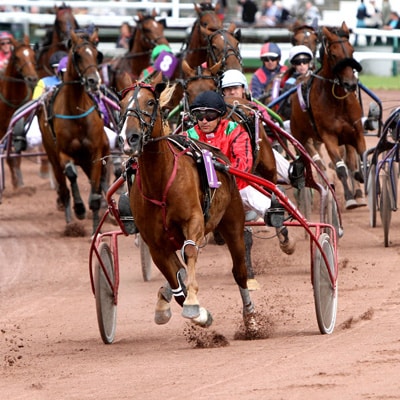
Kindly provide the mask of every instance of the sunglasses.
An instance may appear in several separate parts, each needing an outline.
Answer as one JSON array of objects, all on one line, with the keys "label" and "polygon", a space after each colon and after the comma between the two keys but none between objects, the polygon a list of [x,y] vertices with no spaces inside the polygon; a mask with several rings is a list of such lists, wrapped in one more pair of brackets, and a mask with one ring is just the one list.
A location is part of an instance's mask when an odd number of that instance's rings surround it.
[{"label": "sunglasses", "polygon": [[278,61],[278,57],[274,57],[270,56],[272,57],[266,56],[268,57],[262,57],[262,61],[267,62],[273,62]]},{"label": "sunglasses", "polygon": [[0,42],[0,45],[9,45],[12,43],[9,41],[5,42]]},{"label": "sunglasses", "polygon": [[210,110],[205,110],[207,111],[194,111],[193,114],[194,118],[198,121],[203,121],[204,119],[205,118],[207,122],[210,122],[216,120],[221,115],[219,112]]},{"label": "sunglasses", "polygon": [[311,61],[311,59],[306,58],[302,58],[300,59],[294,60],[293,59],[291,63],[296,66],[298,66],[302,64],[309,64]]}]

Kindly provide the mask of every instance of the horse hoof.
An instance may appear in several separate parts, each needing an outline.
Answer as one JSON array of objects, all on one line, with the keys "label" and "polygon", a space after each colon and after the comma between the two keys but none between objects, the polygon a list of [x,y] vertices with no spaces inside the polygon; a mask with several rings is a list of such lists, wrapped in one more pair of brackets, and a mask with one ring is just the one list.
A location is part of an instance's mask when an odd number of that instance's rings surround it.
[{"label": "horse hoof", "polygon": [[85,207],[83,203],[76,203],[74,207],[75,216],[80,220],[84,220],[86,216],[86,211]]},{"label": "horse hoof", "polygon": [[354,209],[358,207],[359,207],[359,206],[356,200],[352,199],[346,201],[346,206],[344,207],[348,210]]},{"label": "horse hoof", "polygon": [[185,305],[184,303],[183,307],[182,316],[186,318],[191,319],[198,318],[200,315],[200,306],[198,305]]},{"label": "horse hoof", "polygon": [[212,325],[213,319],[210,313],[205,308],[201,307],[200,308],[200,314],[197,318],[193,318],[192,320],[194,324],[204,327],[208,327]]},{"label": "horse hoof", "polygon": [[288,255],[292,255],[295,252],[296,242],[288,238],[284,242],[280,242],[280,248],[284,253]]},{"label": "horse hoof", "polygon": [[248,279],[247,282],[247,287],[249,291],[255,291],[260,289],[260,285],[256,279]]},{"label": "horse hoof", "polygon": [[154,320],[157,325],[162,325],[168,323],[172,316],[171,310],[169,309],[165,310],[161,310],[163,311],[157,310],[156,309]]},{"label": "horse hoof", "polygon": [[247,335],[253,337],[258,334],[259,328],[259,327],[254,313],[246,315],[243,319]]}]

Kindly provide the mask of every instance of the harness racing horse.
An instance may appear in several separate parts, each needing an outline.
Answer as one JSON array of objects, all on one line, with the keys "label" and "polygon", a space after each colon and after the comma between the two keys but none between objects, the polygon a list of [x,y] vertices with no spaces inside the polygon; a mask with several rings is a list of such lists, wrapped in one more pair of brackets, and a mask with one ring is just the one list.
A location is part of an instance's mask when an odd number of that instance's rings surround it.
[{"label": "harness racing horse", "polygon": [[[171,317],[170,302],[173,296],[183,308],[182,316],[201,326],[209,326],[212,322],[212,317],[206,309],[200,306],[197,294],[199,288],[196,278],[196,266],[199,248],[206,234],[218,228],[224,235],[232,258],[233,266],[232,271],[243,301],[243,316],[247,328],[255,327],[254,306],[247,287],[247,275],[245,263],[245,252],[243,236],[244,226],[244,212],[241,198],[233,177],[226,172],[216,171],[219,188],[210,188],[201,177],[196,160],[189,154],[199,152],[201,144],[180,135],[168,135],[167,126],[162,119],[159,101],[160,92],[164,89],[165,84],[159,84],[154,87],[139,81],[122,91],[121,110],[121,134],[124,139],[124,151],[132,157],[137,157],[138,166],[135,179],[130,192],[130,203],[137,226],[142,237],[149,247],[152,259],[167,280],[168,285],[159,289],[154,321],[158,324],[166,324]],[[184,265],[175,252],[180,249]],[[184,282],[183,272],[186,266],[187,282]],[[217,156],[227,160],[218,150]]]},{"label": "harness racing horse", "polygon": [[104,83],[109,87],[117,91],[121,91],[124,87],[121,80],[126,72],[133,80],[138,79],[142,71],[149,66],[151,53],[152,49],[157,45],[161,44],[170,45],[164,34],[164,24],[156,20],[157,13],[154,9],[151,15],[145,15],[140,12],[137,13],[136,26],[133,31],[132,37],[130,41],[130,48],[124,55],[114,58],[107,64],[100,65]]},{"label": "harness racing horse", "polygon": [[207,61],[208,49],[208,35],[221,29],[223,29],[223,24],[217,13],[220,7],[220,3],[215,4],[215,8],[212,3],[202,3],[198,4],[194,4],[195,10],[197,14],[197,18],[193,26],[190,34],[184,43],[181,50],[184,60],[192,67],[196,67]]},{"label": "harness racing horse", "polygon": [[60,7],[54,7],[56,17],[53,28],[48,31],[43,43],[38,49],[37,56],[37,65],[39,78],[53,75],[54,73],[50,68],[49,62],[51,55],[57,51],[68,51],[67,44],[70,37],[70,32],[72,28],[74,30],[79,29],[79,25],[75,18],[71,6],[66,6],[64,2]]},{"label": "harness racing horse", "polygon": [[[3,74],[0,74],[0,139],[6,135],[8,127],[14,112],[21,106],[26,103],[31,99],[34,88],[38,80],[38,75],[37,75],[34,50],[31,48],[28,36],[24,36],[24,41],[18,41],[13,38],[10,39],[13,47],[11,56],[7,66]],[[14,188],[22,187],[23,183],[22,174],[20,169],[21,157],[7,158],[7,160],[11,173],[12,184]]]},{"label": "harness racing horse", "polygon": [[71,30],[71,46],[68,63],[63,82],[55,91],[48,108],[44,107],[39,111],[39,123],[42,133],[44,146],[52,166],[57,184],[58,204],[65,209],[65,218],[68,225],[72,221],[70,198],[70,192],[66,183],[66,176],[70,182],[74,205],[75,216],[79,219],[85,218],[86,209],[80,194],[77,179],[76,165],[80,166],[90,181],[91,189],[89,197],[89,205],[93,215],[93,232],[97,228],[99,221],[99,212],[102,195],[102,189],[106,192],[106,170],[102,160],[110,154],[108,140],[104,128],[103,120],[97,107],[97,103],[93,96],[98,94],[101,81],[98,69],[99,55],[96,46],[98,39],[97,29],[90,37],[87,33],[76,33]]},{"label": "harness racing horse", "polygon": [[[354,50],[349,41],[349,30],[344,21],[340,27],[322,27],[321,51],[322,57],[322,66],[303,86],[304,95],[300,97],[295,92],[292,96],[291,131],[294,137],[300,141],[312,155],[313,150],[307,142],[309,138],[324,143],[330,158],[335,167],[337,175],[343,185],[346,208],[350,209],[365,205],[365,202],[357,201],[362,195],[359,190],[355,191],[349,182],[354,176],[362,182],[362,174],[360,170],[359,160],[366,149],[366,146],[362,124],[362,110],[356,95],[358,81],[353,70],[361,71],[361,66],[353,57]],[[351,145],[346,147],[347,152],[346,156],[347,166],[343,159],[340,147],[342,145]],[[355,156],[354,148],[360,157]],[[307,101],[300,101],[301,97]],[[348,167],[351,175],[348,174]]]},{"label": "harness racing horse", "polygon": [[208,28],[201,28],[202,32],[208,36],[208,51],[207,64],[213,75],[219,75],[226,71],[226,70],[235,69],[242,71],[242,58],[239,47],[241,35],[240,30],[237,30],[235,24],[231,23],[227,29],[220,29],[212,33]]}]

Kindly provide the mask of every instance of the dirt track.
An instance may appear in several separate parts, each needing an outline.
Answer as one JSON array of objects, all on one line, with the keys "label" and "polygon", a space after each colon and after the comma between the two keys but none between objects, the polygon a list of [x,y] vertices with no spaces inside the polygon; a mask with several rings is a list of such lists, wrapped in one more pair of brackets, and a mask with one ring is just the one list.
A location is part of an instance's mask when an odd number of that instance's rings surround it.
[{"label": "dirt track", "polygon": [[[38,175],[38,165],[24,159],[25,185],[33,189],[14,192],[8,179],[0,212],[0,304],[1,398],[38,400],[57,399],[175,399],[179,398],[214,399],[399,399],[400,349],[400,272],[399,263],[400,241],[400,216],[394,213],[391,227],[391,247],[383,248],[383,234],[379,219],[377,228],[369,228],[369,215],[366,207],[343,213],[345,233],[339,244],[339,301],[336,328],[332,335],[320,335],[316,321],[310,277],[310,257],[308,245],[301,230],[291,230],[298,240],[296,253],[289,257],[279,251],[276,240],[266,240],[273,232],[260,232],[255,240],[253,256],[262,290],[251,293],[258,310],[264,317],[271,337],[252,341],[234,340],[241,320],[240,295],[231,275],[228,250],[224,247],[208,244],[201,252],[199,266],[200,302],[213,313],[214,323],[210,329],[226,338],[228,346],[195,349],[189,339],[189,325],[180,315],[179,306],[172,304],[173,317],[167,326],[156,326],[153,321],[156,292],[164,280],[155,270],[151,282],[143,282],[139,262],[139,254],[132,237],[120,239],[121,283],[115,344],[107,346],[102,343],[97,326],[95,304],[90,286],[88,268],[89,237],[67,238],[62,236],[64,225],[63,214],[55,210],[55,192]],[[379,92],[386,111],[399,104],[399,94]],[[90,233],[91,220],[83,222]],[[370,146],[377,140],[369,137]]]}]

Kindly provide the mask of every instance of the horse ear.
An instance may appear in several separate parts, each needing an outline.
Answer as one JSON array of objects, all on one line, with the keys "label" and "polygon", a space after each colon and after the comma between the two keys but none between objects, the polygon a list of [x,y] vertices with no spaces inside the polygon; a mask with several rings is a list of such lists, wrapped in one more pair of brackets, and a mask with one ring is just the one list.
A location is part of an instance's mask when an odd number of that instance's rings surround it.
[{"label": "horse ear", "polygon": [[157,15],[157,12],[155,8],[153,8],[152,13],[153,14],[151,14],[154,19]]},{"label": "horse ear", "polygon": [[228,28],[228,32],[231,32],[229,33],[234,34],[234,32],[236,28],[236,24],[233,22],[231,22]]},{"label": "horse ear", "polygon": [[161,82],[156,84],[154,90],[155,88],[155,93],[157,98],[159,98],[162,91],[166,88],[167,84],[165,82]]},{"label": "horse ear", "polygon": [[234,35],[235,39],[240,42],[241,42],[241,29],[239,28],[235,30]]},{"label": "horse ear", "polygon": [[164,18],[160,19],[159,18],[158,22],[163,25],[164,29],[165,29],[167,28],[166,19]]},{"label": "horse ear", "polygon": [[195,71],[184,58],[182,61],[182,70],[186,76],[191,77],[195,75]]},{"label": "horse ear", "polygon": [[103,62],[104,56],[102,52],[98,51],[97,56],[97,64],[101,64]]}]

